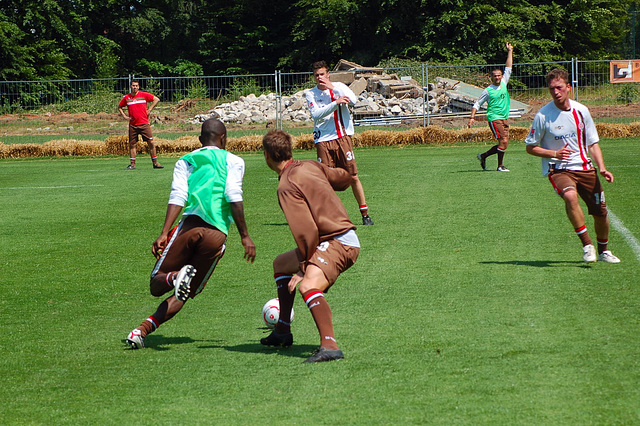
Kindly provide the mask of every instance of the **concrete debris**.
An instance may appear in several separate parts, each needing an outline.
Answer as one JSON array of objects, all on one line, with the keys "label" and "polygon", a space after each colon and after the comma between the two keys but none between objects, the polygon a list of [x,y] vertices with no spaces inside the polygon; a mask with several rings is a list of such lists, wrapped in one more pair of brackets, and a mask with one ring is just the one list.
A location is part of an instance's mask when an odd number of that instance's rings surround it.
[{"label": "concrete debris", "polygon": [[[404,115],[415,115],[469,111],[483,89],[457,81],[438,77],[426,87],[421,87],[419,83],[409,76],[401,76],[384,73],[382,69],[364,67],[345,60],[340,60],[331,74],[331,80],[342,82],[350,87],[358,97],[358,102],[351,108],[355,120],[378,117],[400,117]],[[187,121],[194,124],[200,123],[209,118],[218,118],[227,123],[245,124],[270,122],[276,119],[277,97],[275,93],[242,96],[236,101],[222,104],[204,114],[199,114]],[[306,103],[303,90],[289,96],[281,96],[282,121],[298,123],[312,121]]]}]

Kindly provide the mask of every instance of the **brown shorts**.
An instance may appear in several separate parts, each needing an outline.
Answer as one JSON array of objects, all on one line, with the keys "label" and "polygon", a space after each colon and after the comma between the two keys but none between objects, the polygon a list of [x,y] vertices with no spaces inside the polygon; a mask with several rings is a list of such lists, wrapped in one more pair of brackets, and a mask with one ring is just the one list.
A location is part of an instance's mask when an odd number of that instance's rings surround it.
[{"label": "brown shorts", "polygon": [[151,128],[149,123],[141,125],[129,125],[129,142],[130,146],[135,145],[138,140],[138,135],[140,135],[143,141],[148,142],[152,142],[153,138]]},{"label": "brown shorts", "polygon": [[[316,250],[311,257],[308,263],[316,266],[321,269],[329,283],[329,287],[334,284],[340,274],[348,269],[354,264],[358,257],[360,248],[345,245],[335,239],[331,239],[322,243],[317,246]],[[297,256],[300,257],[299,251]]]},{"label": "brown shorts", "polygon": [[604,192],[595,169],[587,171],[580,171],[566,170],[550,171],[548,177],[555,190],[558,195],[563,196],[566,191],[575,190],[587,205],[588,213],[593,216],[607,216],[607,211]]},{"label": "brown shorts", "polygon": [[352,145],[352,140],[350,136],[346,136],[329,141],[316,143],[316,146],[318,161],[332,168],[341,168],[347,170],[351,175],[355,176],[358,172]]},{"label": "brown shorts", "polygon": [[493,121],[487,122],[495,138],[499,140],[504,137],[509,138],[509,126],[507,120],[495,120]]},{"label": "brown shorts", "polygon": [[161,257],[156,263],[151,275],[152,279],[159,272],[166,273],[179,270],[185,265],[195,266],[196,274],[192,280],[189,298],[193,298],[202,291],[225,251],[226,235],[211,225],[203,221],[199,216],[190,215],[183,218],[178,225]]}]

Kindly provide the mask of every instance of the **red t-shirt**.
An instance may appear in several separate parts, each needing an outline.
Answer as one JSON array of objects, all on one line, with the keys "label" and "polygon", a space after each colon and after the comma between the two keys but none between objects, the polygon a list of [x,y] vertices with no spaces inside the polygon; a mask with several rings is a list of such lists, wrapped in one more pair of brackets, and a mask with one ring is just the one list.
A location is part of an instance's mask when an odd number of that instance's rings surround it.
[{"label": "red t-shirt", "polygon": [[149,124],[147,109],[147,103],[153,102],[154,95],[139,90],[135,96],[129,93],[123,97],[119,104],[119,107],[127,106],[129,115],[131,119],[129,124],[136,125]]}]

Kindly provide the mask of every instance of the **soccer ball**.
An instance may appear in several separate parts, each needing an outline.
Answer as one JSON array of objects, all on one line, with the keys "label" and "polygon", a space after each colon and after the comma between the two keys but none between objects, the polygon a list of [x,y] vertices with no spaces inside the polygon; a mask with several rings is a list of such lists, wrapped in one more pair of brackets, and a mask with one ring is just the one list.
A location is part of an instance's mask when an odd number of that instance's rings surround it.
[{"label": "soccer ball", "polygon": [[[267,327],[273,329],[277,323],[279,319],[280,309],[279,298],[273,298],[264,305],[262,309],[262,317],[264,322]],[[293,321],[294,315],[294,311],[292,307],[290,322]]]}]

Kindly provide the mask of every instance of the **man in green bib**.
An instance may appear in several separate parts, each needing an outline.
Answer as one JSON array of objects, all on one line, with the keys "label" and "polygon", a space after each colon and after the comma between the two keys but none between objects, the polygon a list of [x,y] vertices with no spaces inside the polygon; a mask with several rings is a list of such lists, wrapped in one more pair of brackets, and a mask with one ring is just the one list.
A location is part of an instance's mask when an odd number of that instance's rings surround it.
[{"label": "man in green bib", "polygon": [[497,171],[504,172],[510,172],[503,164],[504,155],[508,146],[509,138],[509,126],[507,121],[509,117],[510,105],[510,97],[507,89],[507,85],[512,71],[513,57],[513,46],[507,41],[506,46],[508,53],[506,62],[504,72],[498,68],[494,69],[491,74],[491,84],[483,91],[478,99],[473,106],[468,124],[469,128],[474,124],[476,113],[485,102],[487,102],[487,120],[494,137],[498,140],[498,144],[492,147],[486,152],[478,154],[477,157],[480,162],[482,169],[486,171],[486,158],[497,153],[498,163]]},{"label": "man in green bib", "polygon": [[[133,349],[144,348],[146,336],[178,313],[187,301],[200,293],[210,278],[218,262],[224,254],[230,223],[235,222],[244,250],[244,258],[250,262],[254,261],[256,253],[255,246],[248,233],[244,215],[242,184],[245,167],[244,161],[239,157],[225,150],[227,135],[225,125],[218,119],[208,119],[202,125],[200,140],[202,147],[185,155],[176,162],[165,220],[160,236],[153,242],[152,251],[157,261],[151,274],[150,289],[152,295],[158,297],[170,292],[170,296],[159,305],[156,312],[143,321],[140,326],[130,332],[125,342]],[[182,216],[177,225],[173,226],[182,211]]]}]

